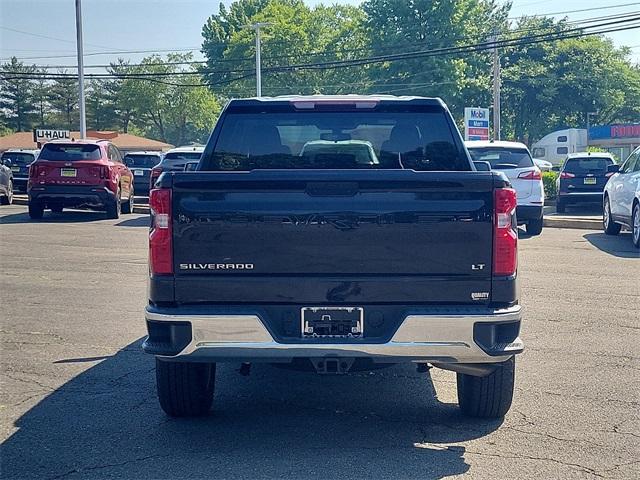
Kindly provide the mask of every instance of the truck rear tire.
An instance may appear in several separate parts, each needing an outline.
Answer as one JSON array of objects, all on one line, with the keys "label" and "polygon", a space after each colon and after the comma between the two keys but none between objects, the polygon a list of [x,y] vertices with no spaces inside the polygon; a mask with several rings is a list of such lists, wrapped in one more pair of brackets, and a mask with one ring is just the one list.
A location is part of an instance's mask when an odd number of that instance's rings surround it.
[{"label": "truck rear tire", "polygon": [[202,416],[208,413],[212,405],[214,392],[216,363],[197,363],[164,361],[156,358],[156,371],[157,393],[161,407],[168,416],[175,417],[183,417]]},{"label": "truck rear tire", "polygon": [[543,227],[543,219],[541,218],[539,219],[531,220],[527,223],[526,228],[526,233],[532,236],[540,235],[542,231]]},{"label": "truck rear tire", "polygon": [[457,387],[459,406],[464,415],[483,418],[501,418],[507,413],[512,403],[515,377],[515,356],[502,363],[489,375],[481,377],[457,373]]}]

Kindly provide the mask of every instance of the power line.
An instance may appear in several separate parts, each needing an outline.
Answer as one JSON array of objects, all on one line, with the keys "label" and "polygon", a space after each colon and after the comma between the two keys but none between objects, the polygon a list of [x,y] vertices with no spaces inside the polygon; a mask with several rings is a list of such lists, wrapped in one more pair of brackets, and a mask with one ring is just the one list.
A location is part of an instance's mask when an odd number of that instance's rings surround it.
[{"label": "power line", "polygon": [[[608,22],[590,26],[586,28],[596,30],[584,32],[585,28],[574,28],[558,32],[552,32],[509,39],[443,48],[347,60],[333,61],[270,67],[264,68],[265,72],[276,73],[301,70],[319,70],[352,67],[391,61],[405,60],[445,55],[451,55],[477,52],[497,48],[507,48],[594,35],[618,31],[640,28],[640,16],[628,19]],[[87,74],[91,78],[134,78],[140,80],[147,80],[154,77],[161,77],[185,75],[236,73],[247,72],[248,69],[240,70],[165,73],[159,72],[153,72],[122,74],[113,73],[107,74]],[[252,71],[244,75],[221,80],[214,82],[207,82],[195,84],[181,84],[173,82],[159,82],[177,86],[190,86],[194,87],[219,85],[233,82],[253,76]],[[65,73],[53,74],[47,73],[43,74],[23,72],[16,72],[12,74],[24,78],[50,79],[69,78],[74,75]],[[632,22],[635,24],[621,26]]]},{"label": "power line", "polygon": [[[216,70],[207,70],[166,73],[162,74],[158,73],[140,73],[135,75],[148,76],[188,75],[211,74],[244,73],[249,72],[252,68],[234,68],[236,69]],[[590,24],[606,20],[612,20],[621,19],[620,24],[624,21],[635,21],[638,17],[639,12],[629,12],[627,13],[605,16],[595,17],[573,22],[567,22],[562,25]],[[266,61],[278,58],[299,58],[302,56],[313,56],[317,54],[357,52],[362,52],[361,48],[341,51],[313,52],[295,55],[287,55],[267,57]],[[601,23],[598,25],[583,25],[577,28],[560,30],[550,32],[548,31],[540,35],[550,35],[585,29],[598,27],[618,23],[612,21],[607,23]],[[533,28],[522,28],[508,31],[509,34],[528,31],[548,30],[548,27],[535,27]],[[164,65],[197,65],[207,62],[193,61],[187,61],[183,62],[163,62]],[[249,58],[241,59],[225,59],[217,60],[216,63],[244,61],[253,60]],[[149,65],[144,63],[136,64],[124,64],[128,67],[143,66]],[[101,76],[107,78],[113,74],[88,74],[96,77]],[[56,76],[70,75],[65,73],[49,73],[49,75]],[[265,68],[274,68],[287,67],[277,65]],[[108,68],[114,65],[99,65],[101,67]],[[464,46],[448,47],[446,48],[464,48]],[[457,37],[460,39],[470,39],[467,35],[466,37]],[[405,48],[410,44],[405,44],[401,46]],[[353,60],[345,59],[344,62],[348,62]],[[46,68],[55,68],[53,65]],[[100,67],[96,65],[88,68],[96,67]],[[59,66],[59,68],[64,68],[64,66]]]},{"label": "power line", "polygon": [[[604,10],[640,5],[640,2],[628,3],[613,5],[555,12],[550,12],[533,15],[524,15],[512,17],[508,17],[507,20],[515,20],[525,18],[550,16],[573,13]],[[85,53],[85,56],[113,55],[129,53],[156,53],[185,51],[190,52],[200,51],[202,46],[194,47],[166,49],[132,50],[122,50]],[[51,56],[35,56],[18,58],[18,60],[37,60],[75,57],[75,55],[53,55]],[[7,30],[14,31],[28,35],[39,36],[56,40],[67,41],[54,37],[48,37],[36,33],[19,30],[7,27],[0,27]],[[247,61],[252,59],[227,59],[230,61]],[[228,46],[230,43],[219,43],[212,46]],[[12,57],[5,57],[0,59],[4,61]],[[112,48],[96,45],[92,45],[102,48]],[[344,51],[335,51],[334,53],[343,53]],[[398,45],[401,49],[404,45]],[[283,41],[279,43],[287,43]]]}]

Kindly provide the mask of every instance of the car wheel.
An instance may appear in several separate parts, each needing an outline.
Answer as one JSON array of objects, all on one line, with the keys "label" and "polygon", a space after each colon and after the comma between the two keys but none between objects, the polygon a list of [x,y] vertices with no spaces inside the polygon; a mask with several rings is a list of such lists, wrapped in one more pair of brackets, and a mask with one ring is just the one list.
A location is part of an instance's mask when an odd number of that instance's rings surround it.
[{"label": "car wheel", "polygon": [[565,213],[566,209],[566,205],[563,201],[559,200],[557,200],[556,207],[556,212],[559,213]]},{"label": "car wheel", "polygon": [[526,232],[530,235],[534,236],[535,235],[540,235],[542,231],[543,227],[543,218],[532,220],[531,220],[527,223],[526,228]]},{"label": "car wheel", "polygon": [[134,205],[134,191],[132,186],[129,197],[127,202],[122,205],[122,213],[126,214],[130,214],[133,213]]},{"label": "car wheel", "polygon": [[604,232],[608,235],[618,235],[621,229],[621,225],[614,222],[611,214],[609,197],[605,196],[604,200],[603,209],[603,222]]},{"label": "car wheel", "polygon": [[632,215],[632,237],[633,243],[636,248],[640,248],[640,203],[636,203],[633,208]]},{"label": "car wheel", "polygon": [[0,203],[3,205],[11,205],[13,201],[13,182],[10,180],[7,187],[7,194],[4,196],[0,197]]},{"label": "car wheel", "polygon": [[508,411],[512,403],[515,379],[515,356],[506,361],[500,363],[492,373],[484,377],[472,376],[467,374],[457,373],[457,388],[459,407],[464,415],[483,418],[502,418]]},{"label": "car wheel", "polygon": [[173,417],[181,417],[202,416],[207,414],[211,408],[214,394],[216,363],[197,363],[164,361],[156,358],[156,373],[157,393],[161,407],[166,414]]},{"label": "car wheel", "polygon": [[40,202],[36,201],[30,201],[28,205],[28,209],[29,217],[32,219],[42,219],[44,212],[44,206],[45,205]]},{"label": "car wheel", "polygon": [[119,187],[116,194],[115,201],[108,204],[106,210],[107,214],[107,218],[112,219],[117,219],[120,217],[121,209],[121,191]]}]

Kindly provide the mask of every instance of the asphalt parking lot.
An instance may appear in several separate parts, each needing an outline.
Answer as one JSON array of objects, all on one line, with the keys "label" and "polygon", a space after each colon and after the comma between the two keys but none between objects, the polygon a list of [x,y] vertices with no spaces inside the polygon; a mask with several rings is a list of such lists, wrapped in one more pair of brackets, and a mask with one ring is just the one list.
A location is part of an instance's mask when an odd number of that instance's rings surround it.
[{"label": "asphalt parking lot", "polygon": [[527,349],[519,359],[514,405],[503,421],[468,420],[457,412],[454,373],[434,370],[424,375],[407,366],[339,377],[326,377],[255,365],[249,377],[239,376],[237,364],[220,367],[213,415],[195,420],[168,419],[155,401],[154,361],[139,350],[144,331],[142,311],[146,301],[146,215],[125,215],[119,220],[105,220],[102,213],[74,212],[45,217],[44,222],[29,222],[25,205],[0,208],[0,294],[1,337],[0,394],[1,478],[73,479],[78,478],[408,478],[435,479],[459,476],[471,478],[640,478],[640,364],[639,360],[640,254],[632,246],[629,233],[607,238],[601,231],[545,229],[540,237],[520,238],[520,289],[526,311],[522,335]]}]

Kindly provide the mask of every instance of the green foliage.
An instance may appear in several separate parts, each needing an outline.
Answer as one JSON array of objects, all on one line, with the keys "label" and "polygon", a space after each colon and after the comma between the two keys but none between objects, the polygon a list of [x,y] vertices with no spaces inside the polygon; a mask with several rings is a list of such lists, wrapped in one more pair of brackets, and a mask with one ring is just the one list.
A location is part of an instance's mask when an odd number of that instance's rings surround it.
[{"label": "green foliage", "polygon": [[36,72],[38,68],[34,65],[30,66],[18,61],[16,57],[12,57],[10,61],[0,66],[0,111],[4,111],[4,122],[8,128],[17,131],[26,131],[31,129],[34,123],[36,108],[33,96],[33,85],[28,75]]},{"label": "green foliage", "polygon": [[556,181],[559,173],[552,171],[542,172],[542,178],[544,189],[546,199],[555,199],[557,195],[557,186]]}]

